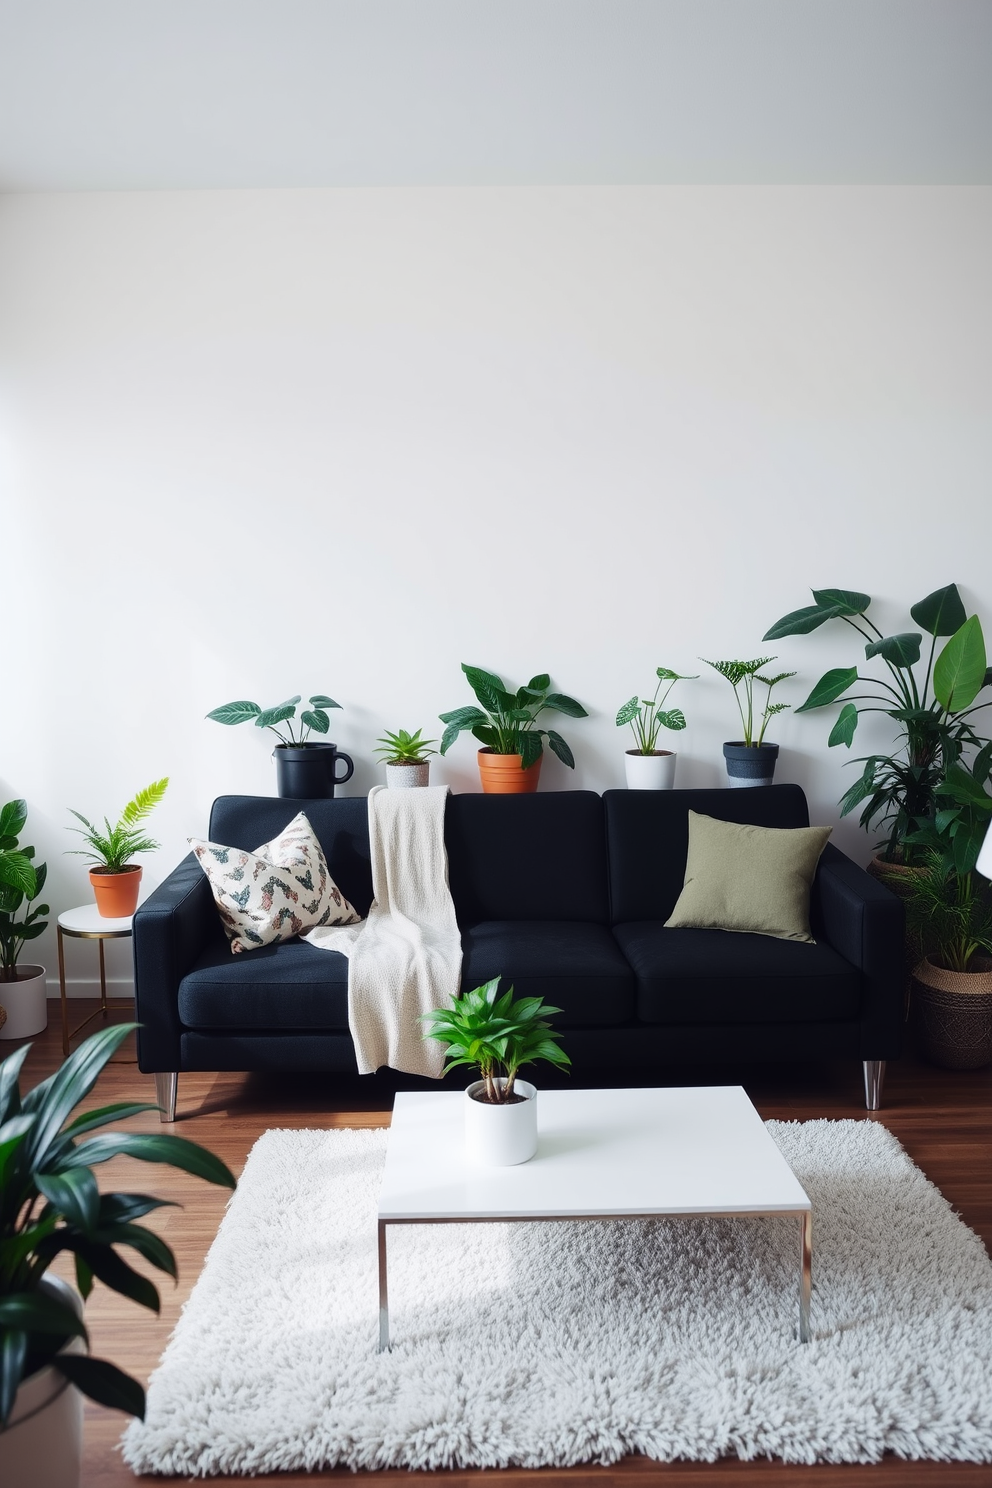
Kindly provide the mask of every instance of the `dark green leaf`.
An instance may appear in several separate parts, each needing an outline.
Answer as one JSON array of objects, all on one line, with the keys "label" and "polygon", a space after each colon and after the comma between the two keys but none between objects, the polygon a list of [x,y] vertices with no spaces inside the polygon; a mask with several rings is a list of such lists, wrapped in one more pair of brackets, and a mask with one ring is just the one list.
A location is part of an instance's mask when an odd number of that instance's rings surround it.
[{"label": "dark green leaf", "polygon": [[681,709],[675,708],[667,711],[658,710],[657,721],[664,727],[673,731],[681,731],[686,728],[687,722]]},{"label": "dark green leaf", "polygon": [[295,715],[295,702],[286,702],[280,706],[260,712],[255,720],[256,726],[261,728],[272,727],[279,723],[293,719]]},{"label": "dark green leaf", "polygon": [[0,1332],[0,1426],[5,1425],[13,1407],[15,1398],[21,1381],[24,1364],[27,1353],[27,1335],[23,1331],[11,1329]]},{"label": "dark green leaf", "polygon": [[65,1339],[77,1336],[87,1338],[87,1330],[73,1307],[44,1292],[38,1291],[27,1291],[0,1296],[0,1327],[19,1330],[29,1333],[38,1333],[59,1336]]},{"label": "dark green leaf", "polygon": [[498,751],[500,742],[497,730],[489,725],[476,725],[471,731],[474,737],[485,747]]},{"label": "dark green leaf", "polygon": [[36,1172],[34,1181],[40,1193],[58,1212],[84,1232],[91,1231],[96,1221],[99,1208],[99,1196],[95,1178],[88,1168],[69,1168],[59,1173]]},{"label": "dark green leaf", "polygon": [[82,1114],[66,1125],[65,1133],[77,1136],[89,1130],[95,1129],[112,1121],[120,1121],[148,1111],[156,1111],[160,1109],[156,1104],[147,1102],[118,1102]]},{"label": "dark green leaf", "polygon": [[123,1153],[143,1161],[165,1163],[221,1186],[234,1189],[236,1181],[227,1166],[217,1157],[206,1149],[184,1138],[163,1134],[129,1133],[106,1133],[83,1141],[64,1162],[63,1169],[86,1166],[102,1162]]},{"label": "dark green leaf", "polygon": [[465,706],[439,716],[440,721],[459,730],[470,728],[489,723],[488,715],[475,706]]},{"label": "dark green leaf", "polygon": [[530,691],[540,694],[546,693],[550,685],[550,675],[546,673],[544,674],[539,674],[531,678],[529,683],[527,684]]},{"label": "dark green leaf", "polygon": [[639,715],[640,707],[638,698],[635,696],[621,707],[616,716],[616,726],[621,727],[629,724]]},{"label": "dark green leaf", "polygon": [[858,712],[853,703],[848,702],[842,708],[828,738],[828,747],[843,743],[850,748],[858,723]]},{"label": "dark green leaf", "polygon": [[981,625],[977,615],[972,615],[950,638],[935,663],[933,677],[934,693],[943,708],[950,713],[957,713],[971,705],[984,683],[987,664],[986,651]]},{"label": "dark green leaf", "polygon": [[830,669],[817,683],[806,700],[794,711],[799,712],[809,711],[826,705],[835,701],[851,686],[858,680],[857,667]]},{"label": "dark green leaf", "polygon": [[41,1165],[47,1148],[71,1112],[90,1091],[110,1057],[137,1025],[133,1023],[123,1023],[100,1030],[85,1041],[70,1055],[53,1076],[39,1084],[22,1099],[23,1110],[37,1113],[35,1127],[25,1140],[25,1161],[30,1165]]},{"label": "dark green leaf", "polygon": [[321,710],[305,710],[301,715],[301,721],[312,730],[321,734],[327,734],[329,730],[329,716]]},{"label": "dark green leaf", "polygon": [[140,1384],[109,1362],[79,1355],[60,1354],[52,1362],[84,1395],[102,1405],[143,1419],[145,1412],[145,1392]]},{"label": "dark green leaf", "polygon": [[543,749],[541,730],[523,731],[519,737],[519,748],[522,768],[526,768],[535,763],[542,753]]},{"label": "dark green leaf", "polygon": [[587,712],[581,704],[571,697],[558,693],[550,693],[545,701],[545,707],[575,718],[588,717]]},{"label": "dark green leaf", "polygon": [[482,706],[491,713],[497,712],[505,705],[504,701],[508,696],[500,678],[480,668],[462,664],[462,669],[471,687]]},{"label": "dark green leaf", "polygon": [[262,711],[258,705],[252,702],[242,700],[230,702],[206,714],[206,718],[227,725],[239,724],[259,715]]},{"label": "dark green leaf", "polygon": [[0,1064],[0,1122],[6,1121],[9,1117],[18,1114],[21,1108],[18,1090],[18,1081],[21,1068],[30,1050],[31,1045],[25,1045],[10,1054]]},{"label": "dark green leaf", "polygon": [[909,669],[919,661],[922,637],[919,633],[899,633],[868,644],[865,649],[866,658],[871,658],[877,655],[896,667]]},{"label": "dark green leaf", "polygon": [[23,852],[5,852],[0,857],[0,882],[22,893],[29,901],[36,896],[37,889],[36,874],[29,858]]},{"label": "dark green leaf", "polygon": [[952,584],[932,593],[912,607],[910,611],[911,617],[930,635],[936,637],[951,636],[963,625],[967,616],[956,585]]},{"label": "dark green leaf", "polygon": [[17,798],[5,804],[0,811],[0,838],[17,838],[26,823],[27,817],[27,804],[25,799]]},{"label": "dark green leaf", "polygon": [[832,588],[812,591],[814,599],[820,607],[829,608],[835,616],[852,616],[864,613],[871,604],[871,597],[859,591],[851,591]]},{"label": "dark green leaf", "polygon": [[771,641],[790,636],[808,634],[841,612],[834,609],[815,605],[802,608],[787,614],[772,626],[762,637],[762,641]]},{"label": "dark green leaf", "polygon": [[159,1295],[153,1283],[133,1269],[112,1249],[102,1243],[93,1243],[86,1239],[63,1231],[60,1235],[63,1247],[72,1250],[81,1256],[96,1278],[115,1291],[149,1310],[157,1313],[160,1309]]},{"label": "dark green leaf", "polygon": [[550,749],[561,761],[565,765],[570,768],[574,768],[574,758],[568,745],[562,737],[555,731],[549,730],[547,736]]},{"label": "dark green leaf", "polygon": [[318,694],[310,697],[308,702],[315,707],[323,709],[333,708],[338,709],[342,706],[327,695],[322,695]]}]

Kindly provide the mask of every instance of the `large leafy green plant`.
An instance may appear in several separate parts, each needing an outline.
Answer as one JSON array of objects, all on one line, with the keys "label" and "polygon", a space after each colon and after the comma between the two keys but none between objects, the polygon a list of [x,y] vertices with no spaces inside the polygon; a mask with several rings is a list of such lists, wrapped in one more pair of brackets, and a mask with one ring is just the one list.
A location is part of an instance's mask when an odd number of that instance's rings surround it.
[{"label": "large leafy green plant", "polygon": [[562,1068],[570,1063],[546,1017],[562,1010],[544,1004],[542,997],[515,998],[512,985],[502,997],[498,995],[499,977],[456,998],[451,1009],[436,1010],[422,1017],[428,1027],[423,1037],[439,1040],[448,1046],[444,1074],[459,1066],[477,1067],[485,1086],[486,1099],[493,1104],[508,1103],[513,1099],[515,1078],[520,1067],[542,1059]]},{"label": "large leafy green plant", "polygon": [[100,1403],[143,1417],[144,1392],[140,1384],[108,1361],[57,1352],[74,1336],[88,1340],[85,1325],[70,1306],[39,1286],[58,1254],[72,1253],[79,1292],[87,1299],[96,1280],[156,1313],[160,1304],[156,1286],[127,1263],[120,1250],[131,1249],[160,1271],[176,1278],[175,1257],[161,1236],[136,1222],[166,1202],[135,1193],[100,1193],[92,1167],[120,1154],[148,1162],[164,1163],[233,1190],[236,1180],[221,1160],[193,1142],[166,1134],[93,1133],[112,1122],[158,1108],[148,1103],[118,1103],[72,1117],[73,1110],[86,1098],[113,1052],[136,1024],[106,1027],[83,1042],[54,1074],[21,1097],[19,1073],[30,1046],[26,1044],[0,1064],[0,1424],[7,1422],[20,1382],[50,1363],[85,1394]]},{"label": "large leafy green plant", "polygon": [[[285,746],[302,747],[307,741],[311,731],[324,735],[329,732],[329,717],[327,709],[340,709],[341,705],[327,695],[317,694],[309,698],[309,708],[302,710],[295,732],[296,709],[303,699],[298,694],[275,707],[264,710],[254,702],[242,700],[234,701],[213,710],[205,716],[209,719],[230,726],[253,721],[256,727],[271,729]],[[285,733],[278,725],[286,723]]]},{"label": "large leafy green plant", "polygon": [[652,699],[640,699],[635,695],[622,706],[616,716],[616,727],[630,725],[635,739],[635,753],[646,755],[656,753],[659,733],[662,727],[674,731],[685,730],[686,719],[680,708],[665,709],[665,703],[676,682],[680,680],[694,680],[694,676],[679,674],[660,665],[656,670],[658,681]]},{"label": "large leafy green plant", "polygon": [[[709,661],[705,658],[699,658],[712,667],[732,685],[741,719],[744,746],[760,748],[770,718],[789,708],[789,704],[771,701],[771,690],[781,682],[795,676],[796,672],[785,672],[768,677],[760,674],[763,669],[776,657],[764,657],[745,661]],[[754,685],[756,681],[766,687],[764,705],[756,722],[755,718]]]},{"label": "large leafy green plant", "polygon": [[141,823],[162,800],[169,782],[167,777],[139,791],[124,808],[117,822],[113,826],[105,817],[103,831],[73,809],[68,810],[83,823],[83,828],[66,828],[81,835],[89,845],[88,849],[69,850],[111,873],[119,873],[129,865],[136,854],[158,850],[159,844],[146,835]]},{"label": "large leafy green plant", "polygon": [[[46,903],[30,907],[42,891],[47,877],[47,864],[34,864],[35,850],[33,846],[20,846],[19,835],[26,823],[27,807],[23,798],[6,803],[0,812],[0,982],[11,982],[15,980],[18,959],[24,944],[39,937],[48,926],[43,917],[51,911]],[[17,913],[26,902],[28,909],[20,920],[16,919]]]},{"label": "large leafy green plant", "polygon": [[[765,635],[765,641],[809,633],[838,618],[864,638],[864,657],[882,670],[864,673],[858,665],[828,670],[796,712],[807,712],[840,702],[841,707],[828,738],[828,746],[851,746],[861,715],[881,712],[898,725],[896,746],[891,753],[861,757],[862,775],[841,798],[842,816],[862,805],[860,824],[868,829],[876,822],[888,829],[880,847],[885,858],[913,861],[912,833],[936,815],[936,788],[965,748],[982,746],[970,720],[987,702],[975,703],[980,691],[992,682],[981,624],[977,615],[967,616],[956,584],[935,591],[911,607],[910,614],[921,630],[885,635],[866,613],[872,601],[866,593],[839,589],[813,590],[814,604],[784,615]],[[924,633],[931,641],[924,654]],[[947,642],[938,652],[939,639]]]},{"label": "large leafy green plant", "polygon": [[556,730],[539,728],[536,720],[545,709],[575,718],[586,717],[587,713],[580,703],[566,695],[550,691],[549,674],[538,674],[514,694],[507,691],[499,677],[480,668],[462,664],[462,669],[479,702],[479,707],[468,706],[440,715],[440,720],[446,724],[439,752],[444,755],[463,730],[470,730],[480,743],[500,755],[521,755],[521,768],[527,768],[542,756],[545,737],[554,754],[569,768],[574,768],[574,758],[568,745]]}]

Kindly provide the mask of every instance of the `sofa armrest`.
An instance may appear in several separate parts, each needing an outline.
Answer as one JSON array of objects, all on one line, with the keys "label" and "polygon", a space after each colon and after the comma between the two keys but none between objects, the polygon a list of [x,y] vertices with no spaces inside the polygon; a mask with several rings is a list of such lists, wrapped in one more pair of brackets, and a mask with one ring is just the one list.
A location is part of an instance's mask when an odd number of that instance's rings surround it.
[{"label": "sofa armrest", "polygon": [[826,845],[816,875],[811,908],[828,944],[863,973],[861,1052],[863,1060],[887,1060],[901,1053],[905,1015],[905,980],[904,957],[905,911],[901,900],[831,844]]},{"label": "sofa armrest", "polygon": [[179,1070],[182,1027],[178,1012],[178,986],[208,941],[219,929],[219,920],[210,886],[194,854],[190,853],[136,911],[133,923],[133,939],[136,1015],[140,1025],[137,1036],[139,1069],[146,1073]]}]

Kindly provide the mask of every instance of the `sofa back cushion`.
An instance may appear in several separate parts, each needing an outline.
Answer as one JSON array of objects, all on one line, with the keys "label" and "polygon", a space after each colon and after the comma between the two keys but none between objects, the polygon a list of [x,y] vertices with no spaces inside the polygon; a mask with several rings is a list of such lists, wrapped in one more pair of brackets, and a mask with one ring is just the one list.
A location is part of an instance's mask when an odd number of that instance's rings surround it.
[{"label": "sofa back cushion", "polygon": [[304,811],[320,843],[331,877],[363,919],[372,901],[367,802],[363,797],[300,800],[274,797],[222,796],[214,801],[209,822],[209,838],[213,842],[250,851],[278,836],[299,811]]},{"label": "sofa back cushion", "polygon": [[683,888],[688,848],[688,814],[689,810],[721,820],[765,827],[788,828],[809,826],[808,808],[803,790],[794,784],[760,787],[662,791],[611,790],[604,794],[612,917],[612,923],[668,919]]},{"label": "sofa back cushion", "polygon": [[609,922],[605,834],[602,798],[592,791],[569,791],[514,795],[459,794],[448,798],[445,831],[450,886],[459,924],[467,927],[491,920],[508,921],[521,920]]}]

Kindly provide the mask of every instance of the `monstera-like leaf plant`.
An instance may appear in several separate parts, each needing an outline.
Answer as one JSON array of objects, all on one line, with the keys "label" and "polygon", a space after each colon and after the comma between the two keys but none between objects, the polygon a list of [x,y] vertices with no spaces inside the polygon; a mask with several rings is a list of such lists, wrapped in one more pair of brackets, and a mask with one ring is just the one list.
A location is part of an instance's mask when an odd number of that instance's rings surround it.
[{"label": "monstera-like leaf plant", "polygon": [[867,614],[872,601],[868,594],[842,589],[813,590],[813,604],[787,614],[767,631],[765,641],[806,634],[833,620],[841,620],[864,640],[864,663],[831,669],[821,677],[797,713],[840,704],[827,744],[851,746],[862,714],[883,713],[897,725],[896,748],[890,753],[861,757],[862,774],[841,799],[842,816],[861,806],[860,824],[867,829],[876,823],[886,829],[880,852],[889,861],[911,862],[919,844],[912,838],[937,815],[937,788],[965,749],[980,748],[984,739],[973,729],[972,716],[992,700],[975,701],[992,682],[981,625],[977,615],[967,615],[956,584],[935,591],[911,607],[910,615],[920,629],[885,635]]}]

